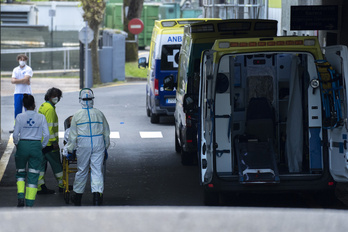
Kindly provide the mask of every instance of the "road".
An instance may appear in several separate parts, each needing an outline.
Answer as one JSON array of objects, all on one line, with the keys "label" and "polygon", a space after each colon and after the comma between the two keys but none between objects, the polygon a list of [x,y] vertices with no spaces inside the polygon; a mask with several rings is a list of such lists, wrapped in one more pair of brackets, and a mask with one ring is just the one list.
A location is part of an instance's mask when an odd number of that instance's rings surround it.
[{"label": "road", "polygon": [[[198,166],[181,166],[179,154],[175,153],[174,144],[174,120],[170,117],[164,117],[159,124],[151,124],[149,119],[146,115],[145,104],[145,82],[116,86],[102,87],[94,89],[95,97],[95,107],[103,111],[110,124],[111,133],[111,145],[108,151],[109,157],[107,161],[104,198],[104,205],[111,206],[203,206],[203,192],[198,183]],[[294,194],[275,194],[271,195],[259,194],[247,194],[234,198],[226,196],[222,205],[248,207],[252,206],[261,207],[309,208],[322,208],[323,206],[310,196]],[[0,183],[0,207],[13,207],[17,205],[14,158],[12,154],[3,178]],[[63,133],[63,121],[80,108],[77,91],[63,93],[63,97],[56,107],[59,118],[60,130]],[[2,130],[7,131],[13,126],[12,122],[13,96],[2,96]],[[73,207],[71,203],[67,206],[63,199],[63,194],[57,193],[53,195],[45,196],[41,195],[37,196],[35,207],[65,206]],[[92,196],[90,190],[88,185],[82,200],[82,206],[92,206]],[[57,190],[56,183],[50,168],[47,173],[47,187]],[[43,93],[34,94],[38,107],[43,99]],[[340,203],[333,208],[347,208]],[[74,174],[70,174],[70,180],[73,181]]]},{"label": "road", "polygon": [[[160,124],[156,125],[151,124],[145,113],[145,83],[135,83],[124,86],[104,87],[94,89],[95,97],[95,107],[103,111],[109,122],[112,134],[111,145],[108,151],[109,157],[107,163],[104,200],[105,205],[203,205],[202,192],[198,183],[198,172],[197,167],[185,167],[180,164],[180,156],[174,152],[174,136],[173,118],[163,118]],[[0,206],[16,206],[16,194],[14,157],[12,155],[3,179],[0,184]],[[64,120],[80,108],[78,100],[78,92],[63,93],[63,97],[56,107],[59,118],[60,129],[62,133]],[[13,96],[4,96],[2,100],[2,127],[5,132],[12,128],[12,119]],[[52,196],[37,196],[36,206],[65,206],[62,194],[58,193]],[[83,197],[82,204],[86,206],[92,205],[92,196],[90,192],[90,186],[87,186],[86,192]],[[48,170],[48,187],[57,189],[51,170]],[[34,94],[38,106],[42,101],[44,94]],[[70,174],[72,181],[74,175]]]}]

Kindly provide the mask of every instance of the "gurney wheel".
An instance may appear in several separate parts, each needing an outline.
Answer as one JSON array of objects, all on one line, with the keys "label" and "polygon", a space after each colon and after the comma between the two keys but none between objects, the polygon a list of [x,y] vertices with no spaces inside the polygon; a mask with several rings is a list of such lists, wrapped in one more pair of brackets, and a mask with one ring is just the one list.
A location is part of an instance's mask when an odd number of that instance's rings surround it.
[{"label": "gurney wheel", "polygon": [[69,204],[70,198],[70,193],[69,192],[65,192],[64,195],[64,199],[66,204]]}]

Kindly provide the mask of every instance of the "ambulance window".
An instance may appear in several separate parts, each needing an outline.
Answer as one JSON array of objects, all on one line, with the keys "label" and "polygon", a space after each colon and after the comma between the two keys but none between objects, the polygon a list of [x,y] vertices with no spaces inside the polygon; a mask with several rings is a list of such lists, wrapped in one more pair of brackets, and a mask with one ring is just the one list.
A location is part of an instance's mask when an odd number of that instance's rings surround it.
[{"label": "ambulance window", "polygon": [[175,44],[177,45],[164,45],[162,46],[161,63],[161,70],[174,70],[178,69],[179,58],[179,54],[181,45],[179,44]]},{"label": "ambulance window", "polygon": [[[230,69],[229,62],[230,56],[224,56],[223,58],[222,56],[219,66],[219,73],[222,73],[228,76],[230,75]],[[234,76],[234,86],[236,87],[240,87],[241,85],[241,65],[240,63],[236,63],[236,60],[234,63],[234,70],[233,68]]]}]

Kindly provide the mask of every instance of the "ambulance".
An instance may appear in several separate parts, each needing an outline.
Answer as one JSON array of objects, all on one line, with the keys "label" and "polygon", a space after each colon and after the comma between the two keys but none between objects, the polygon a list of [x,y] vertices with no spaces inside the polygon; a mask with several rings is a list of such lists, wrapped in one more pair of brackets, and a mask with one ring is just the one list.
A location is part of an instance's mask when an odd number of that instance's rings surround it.
[{"label": "ambulance", "polygon": [[151,123],[158,123],[161,115],[173,115],[174,113],[176,100],[175,99],[175,89],[170,91],[164,90],[163,85],[163,77],[170,76],[176,77],[178,66],[179,51],[181,47],[184,27],[185,25],[197,22],[205,21],[208,19],[200,18],[193,19],[178,19],[156,20],[152,34],[151,42],[148,60],[144,57],[139,58],[138,63],[138,67],[143,69],[147,68],[146,102],[146,113],[151,119]]},{"label": "ambulance", "polygon": [[348,156],[347,144],[348,138],[347,109],[348,54],[346,46],[339,45],[325,48],[322,52],[317,37],[297,37],[270,37],[216,40],[212,48],[202,53],[200,67],[199,106],[199,126],[198,130],[200,181],[204,188],[204,200],[206,205],[218,205],[221,193],[270,192],[295,192],[332,193],[337,182],[348,182]]},{"label": "ambulance", "polygon": [[277,20],[249,19],[229,19],[227,20],[210,20],[206,22],[202,22],[186,25],[184,29],[183,43],[179,55],[179,64],[177,78],[177,83],[171,83],[175,80],[170,80],[170,76],[164,79],[165,84],[164,89],[170,89],[170,86],[176,86],[176,106],[174,114],[175,122],[175,151],[181,154],[181,164],[186,165],[197,164],[197,118],[198,114],[197,107],[192,110],[187,110],[184,106],[184,102],[191,99],[198,106],[200,59],[202,51],[206,49],[210,49],[213,45],[216,39],[236,38],[276,36],[277,30]]}]

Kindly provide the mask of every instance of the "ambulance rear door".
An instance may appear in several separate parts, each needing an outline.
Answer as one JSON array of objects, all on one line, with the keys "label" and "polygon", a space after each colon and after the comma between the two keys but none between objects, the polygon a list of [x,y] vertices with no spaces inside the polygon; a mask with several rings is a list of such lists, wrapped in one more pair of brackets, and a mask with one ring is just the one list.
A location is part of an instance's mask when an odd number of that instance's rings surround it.
[{"label": "ambulance rear door", "polygon": [[213,75],[214,71],[213,66],[213,52],[208,50],[203,52],[202,56],[201,67],[201,76],[199,98],[200,118],[199,123],[200,127],[198,131],[199,135],[198,134],[200,146],[199,151],[199,159],[201,171],[200,176],[200,183],[204,185],[210,183],[213,177],[214,167],[214,157],[213,159],[214,151],[213,141],[214,121],[214,104],[213,97],[214,93],[213,82]]},{"label": "ambulance rear door", "polygon": [[325,56],[327,60],[332,66],[338,74],[342,75],[342,81],[343,89],[339,92],[344,96],[340,96],[341,102],[341,116],[343,121],[342,125],[334,128],[328,129],[329,149],[329,154],[330,170],[331,174],[335,181],[340,182],[348,182],[348,133],[347,116],[348,110],[347,98],[348,70],[348,51],[346,46],[340,45],[334,45],[336,46],[325,47]]}]

